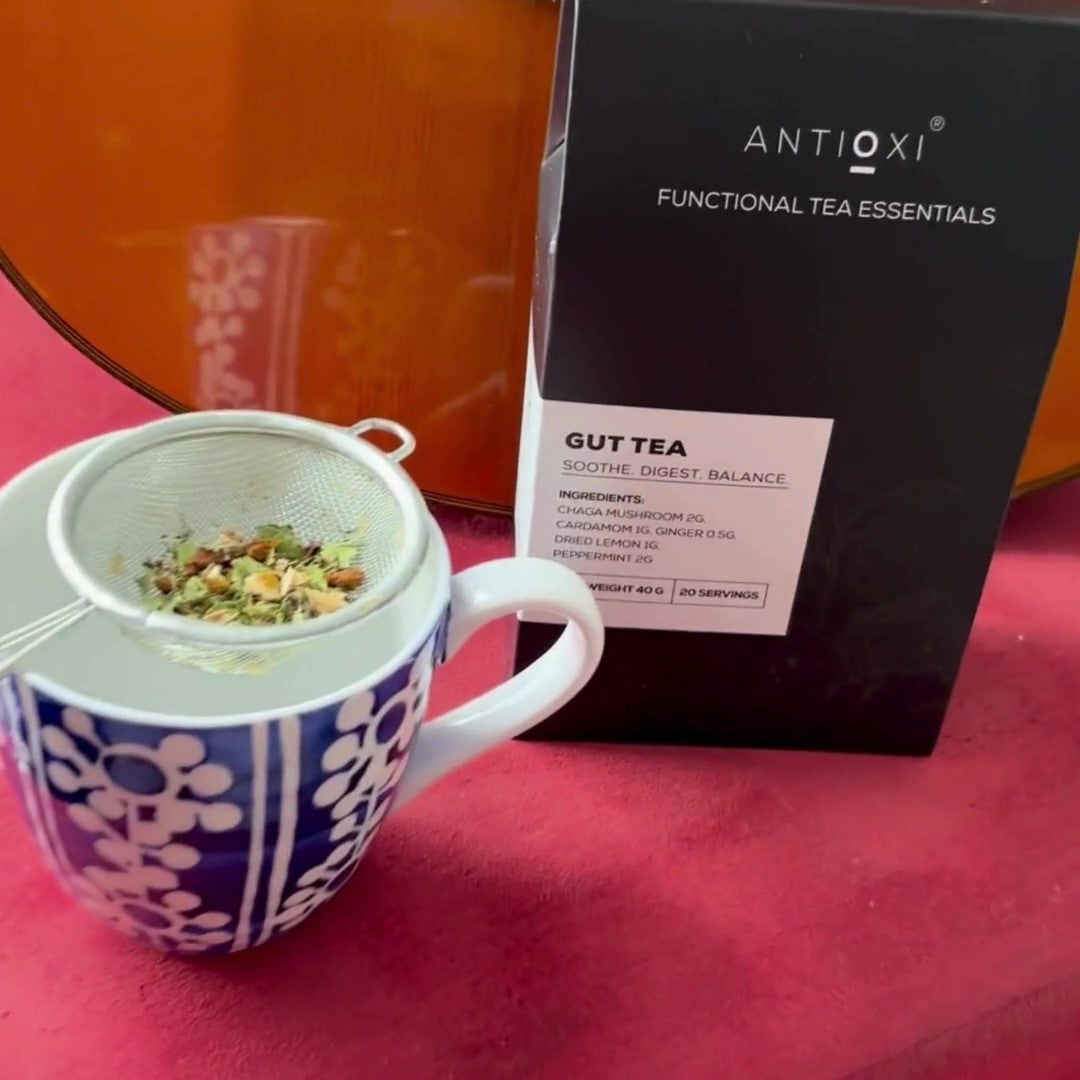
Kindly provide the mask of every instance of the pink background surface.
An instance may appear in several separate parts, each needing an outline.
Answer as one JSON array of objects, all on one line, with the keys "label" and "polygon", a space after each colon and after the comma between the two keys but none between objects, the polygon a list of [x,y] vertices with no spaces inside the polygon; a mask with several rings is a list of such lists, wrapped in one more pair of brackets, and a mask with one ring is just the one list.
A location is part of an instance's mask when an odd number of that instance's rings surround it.
[{"label": "pink background surface", "polygon": [[[1024,499],[1011,512],[939,749],[929,760],[725,750],[511,744],[451,776],[390,820],[349,886],[311,921],[262,950],[208,962],[165,959],[126,942],[73,907],[47,875],[6,791],[0,794],[0,1074],[7,1080],[154,1078],[477,1077],[770,1078],[1065,1078],[1080,1075],[1080,744],[1080,486],[1075,484]],[[5,284],[0,283],[0,479],[66,443],[154,415],[157,411],[57,339]],[[508,670],[509,627],[485,631],[439,679],[435,711],[491,685]],[[458,567],[509,551],[505,524],[451,514],[446,519]]]}]

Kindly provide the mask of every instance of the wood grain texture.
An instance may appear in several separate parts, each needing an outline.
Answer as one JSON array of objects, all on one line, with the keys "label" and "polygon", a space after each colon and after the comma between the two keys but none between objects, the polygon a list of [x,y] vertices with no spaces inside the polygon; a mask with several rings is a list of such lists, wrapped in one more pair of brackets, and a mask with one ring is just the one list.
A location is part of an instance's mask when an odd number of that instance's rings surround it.
[{"label": "wood grain texture", "polygon": [[[110,0],[87,6],[66,0],[4,0],[0,15],[0,265],[42,315],[85,354],[169,409],[255,404],[345,423],[367,415],[391,415],[412,427],[420,440],[413,471],[426,492],[454,501],[505,508],[512,502],[533,254],[536,178],[546,119],[558,5],[547,0],[228,0],[193,6]],[[1078,275],[1056,362],[1017,481],[1019,490],[1034,487],[1080,469],[1080,286]]]},{"label": "wood grain texture", "polygon": [[[480,503],[511,502],[532,263],[536,179],[546,115],[557,6],[545,0],[233,0],[192,7],[107,0],[90,7],[57,0],[10,0],[0,6],[0,246],[21,287],[56,327],[175,408],[255,403],[346,423],[365,415],[392,415],[413,427],[421,443],[414,470],[425,489]],[[256,299],[230,296],[231,253],[252,272]]]}]

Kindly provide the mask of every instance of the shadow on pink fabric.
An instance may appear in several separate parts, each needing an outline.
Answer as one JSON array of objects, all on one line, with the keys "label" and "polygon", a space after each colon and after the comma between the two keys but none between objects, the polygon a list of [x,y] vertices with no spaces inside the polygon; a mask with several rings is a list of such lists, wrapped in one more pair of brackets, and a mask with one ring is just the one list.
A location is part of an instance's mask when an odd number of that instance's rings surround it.
[{"label": "shadow on pink fabric", "polygon": [[[1030,496],[1014,506],[995,561],[942,740],[928,761],[798,753],[521,743],[507,746],[446,779],[391,820],[349,886],[310,922],[266,948],[212,962],[166,960],[116,937],[76,909],[47,876],[6,792],[0,793],[0,1050],[4,1080],[97,1080],[104,1076],[302,1080],[326,1077],[478,1080],[585,1077],[701,1080],[1059,1080],[1080,1075],[1080,764],[1080,484]],[[65,443],[153,415],[155,410],[56,339],[5,285],[0,288],[1,477]],[[510,627],[486,630],[439,679],[434,712],[472,695],[508,672]],[[508,552],[511,541],[503,521],[445,513],[458,567]]]},{"label": "shadow on pink fabric", "polygon": [[1080,1058],[1080,979],[1071,978],[1018,998],[966,1024],[926,1040],[888,1060],[850,1074],[847,1080],[905,1080],[914,1076],[927,1080],[1016,1080],[1021,1077],[1050,1077],[1067,1080],[1077,1075]]}]

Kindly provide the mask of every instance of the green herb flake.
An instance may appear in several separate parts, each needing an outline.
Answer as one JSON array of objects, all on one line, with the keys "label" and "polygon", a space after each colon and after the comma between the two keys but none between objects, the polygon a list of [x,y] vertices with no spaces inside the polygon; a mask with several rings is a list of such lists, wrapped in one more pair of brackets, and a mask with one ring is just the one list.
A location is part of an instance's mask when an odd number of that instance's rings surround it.
[{"label": "green herb flake", "polygon": [[283,558],[290,562],[298,560],[303,557],[305,546],[296,536],[292,529],[288,526],[264,525],[255,530],[255,538],[272,544],[278,557]]},{"label": "green herb flake", "polygon": [[209,595],[209,591],[205,583],[200,577],[195,576],[187,579],[184,583],[181,592],[183,600],[189,602],[204,599]]},{"label": "green herb flake", "polygon": [[194,558],[199,546],[189,540],[177,541],[173,551],[173,560],[177,566],[181,568],[187,565]]},{"label": "green herb flake", "polygon": [[325,544],[320,553],[320,558],[332,568],[343,568],[349,566],[358,555],[358,548],[354,545],[347,543]]},{"label": "green herb flake", "polygon": [[328,587],[326,576],[326,571],[320,566],[314,563],[304,563],[301,568],[301,572],[306,576],[308,587],[321,591],[325,591]]}]

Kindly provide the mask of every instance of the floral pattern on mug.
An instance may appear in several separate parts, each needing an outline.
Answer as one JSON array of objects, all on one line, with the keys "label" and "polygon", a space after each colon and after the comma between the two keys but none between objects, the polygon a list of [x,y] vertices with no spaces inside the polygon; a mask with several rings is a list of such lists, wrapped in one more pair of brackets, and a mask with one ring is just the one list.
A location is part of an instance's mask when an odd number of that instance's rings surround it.
[{"label": "floral pattern on mug", "polygon": [[[325,778],[311,796],[311,809],[324,814],[326,845],[334,845],[319,860],[299,873],[274,920],[275,928],[286,929],[302,920],[343,885],[355,868],[388,811],[408,759],[408,752],[417,728],[416,718],[423,715],[433,670],[433,654],[437,643],[431,640],[408,669],[403,688],[387,697],[388,683],[382,684],[382,699],[374,692],[363,693],[343,704],[336,714],[335,730],[341,733],[327,748],[320,759]],[[395,676],[395,683],[405,674],[404,669]]]},{"label": "floral pattern on mug", "polygon": [[88,714],[67,707],[61,711],[61,726],[42,726],[41,741],[50,758],[45,770],[52,788],[66,795],[84,795],[85,801],[66,803],[67,816],[82,830],[95,838],[92,847],[100,861],[86,865],[68,883],[87,907],[128,934],[158,947],[171,947],[183,952],[197,952],[232,941],[231,918],[227,913],[204,909],[202,896],[180,888],[179,872],[197,867],[201,859],[198,847],[174,841],[174,837],[198,831],[225,832],[239,827],[244,815],[235,803],[203,801],[229,791],[233,784],[233,774],[223,765],[206,763],[207,747],[196,735],[177,732],[164,736],[156,748],[135,744],[109,744],[102,740]]},{"label": "floral pattern on mug", "polygon": [[409,750],[424,713],[434,667],[445,658],[447,612],[416,654],[372,688],[327,707],[248,724],[180,730],[95,716],[55,700],[11,675],[0,682],[0,751],[28,824],[51,869],[87,909],[131,938],[166,952],[223,953],[262,943],[296,925],[345,884],[387,813],[408,761]]}]

